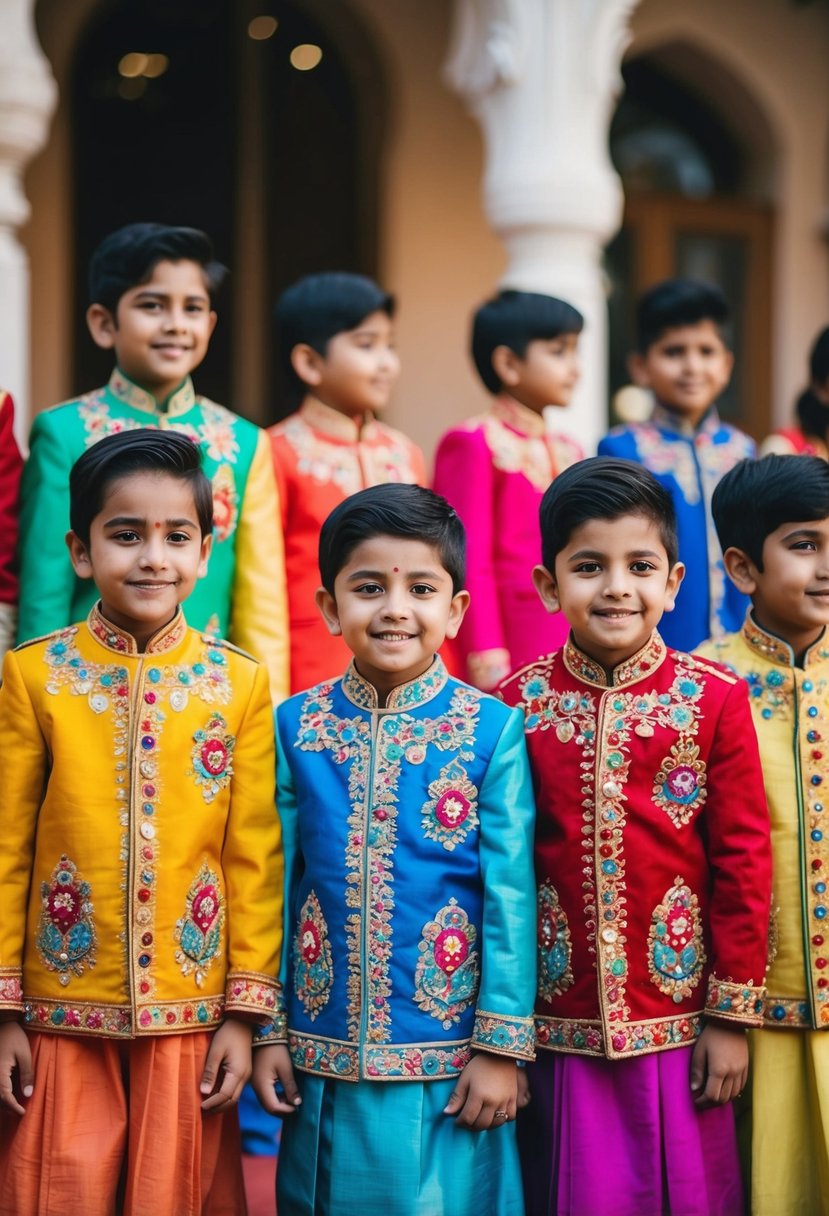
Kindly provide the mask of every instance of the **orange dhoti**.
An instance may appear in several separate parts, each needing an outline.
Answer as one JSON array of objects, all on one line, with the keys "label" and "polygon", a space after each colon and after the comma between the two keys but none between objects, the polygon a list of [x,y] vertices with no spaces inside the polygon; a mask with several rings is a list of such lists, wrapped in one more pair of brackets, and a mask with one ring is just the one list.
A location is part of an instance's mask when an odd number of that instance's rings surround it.
[{"label": "orange dhoti", "polygon": [[236,1112],[203,1115],[199,1085],[212,1034],[196,1032],[181,1035],[155,1036],[126,1042],[37,1033],[31,1035],[35,1079],[32,1097],[22,1100],[27,1112],[21,1118],[5,1110],[0,1115],[0,1215],[5,1216],[65,1216],[67,1209],[90,1216],[241,1216],[246,1213]]}]

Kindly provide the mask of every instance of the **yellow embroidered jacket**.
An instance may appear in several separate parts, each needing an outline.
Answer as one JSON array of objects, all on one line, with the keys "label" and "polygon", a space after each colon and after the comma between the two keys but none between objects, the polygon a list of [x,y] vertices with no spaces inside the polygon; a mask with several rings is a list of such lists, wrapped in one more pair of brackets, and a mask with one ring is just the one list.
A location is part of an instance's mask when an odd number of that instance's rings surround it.
[{"label": "yellow embroidered jacket", "polygon": [[274,741],[266,668],[234,647],[188,628],[181,612],[138,654],[133,637],[112,626],[95,606],[86,621],[24,645],[6,655],[0,699],[0,734],[4,747],[0,793],[0,1010],[20,1012],[31,1029],[122,1037],[210,1028],[227,1013],[266,1022],[276,1008],[283,877],[280,828],[274,805]]}]

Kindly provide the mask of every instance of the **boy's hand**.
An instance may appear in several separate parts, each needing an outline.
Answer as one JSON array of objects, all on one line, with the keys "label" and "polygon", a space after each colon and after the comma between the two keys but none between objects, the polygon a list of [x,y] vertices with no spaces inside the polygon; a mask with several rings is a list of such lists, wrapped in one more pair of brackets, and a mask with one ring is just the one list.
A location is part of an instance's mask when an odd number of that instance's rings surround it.
[{"label": "boy's hand", "polygon": [[[281,1044],[258,1047],[254,1052],[252,1084],[258,1099],[263,1108],[270,1113],[283,1116],[291,1114],[302,1101],[297,1089],[290,1057],[287,1047]],[[275,1089],[276,1084],[281,1085],[284,1095],[280,1096]]]},{"label": "boy's hand", "polygon": [[461,1073],[454,1091],[443,1111],[446,1115],[457,1115],[456,1123],[474,1130],[496,1129],[515,1118],[517,1105],[518,1079],[518,1070],[512,1058],[481,1052],[476,1053]]},{"label": "boy's hand", "polygon": [[251,1074],[251,1043],[254,1027],[250,1024],[228,1017],[215,1032],[207,1056],[200,1084],[200,1092],[207,1097],[201,1104],[203,1112],[221,1112],[236,1104],[244,1086]]},{"label": "boy's hand", "polygon": [[33,1091],[34,1077],[30,1044],[23,1028],[17,1020],[0,1023],[0,1102],[19,1115],[25,1114],[25,1109],[15,1095],[13,1084],[14,1071],[17,1070],[17,1078],[20,1094],[25,1098],[30,1097]]},{"label": "boy's hand", "polygon": [[521,1110],[530,1104],[532,1097],[529,1080],[526,1069],[522,1067],[517,1069],[517,1109]]},{"label": "boy's hand", "polygon": [[747,1081],[749,1057],[747,1037],[744,1027],[729,1027],[722,1024],[707,1023],[704,1027],[694,1048],[692,1059],[690,1083],[694,1096],[695,1105],[700,1109],[726,1104],[741,1093]]}]

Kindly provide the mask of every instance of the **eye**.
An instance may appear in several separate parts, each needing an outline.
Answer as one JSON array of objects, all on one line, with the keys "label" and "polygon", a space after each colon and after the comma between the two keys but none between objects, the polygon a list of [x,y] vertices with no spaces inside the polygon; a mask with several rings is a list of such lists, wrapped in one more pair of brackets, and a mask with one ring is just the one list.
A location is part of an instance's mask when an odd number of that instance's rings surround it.
[{"label": "eye", "polygon": [[815,541],[804,539],[791,543],[790,549],[791,551],[800,552],[817,552],[817,547]]},{"label": "eye", "polygon": [[160,310],[161,306],[160,302],[155,300],[144,300],[139,303],[139,308],[144,311],[151,312],[156,312]]},{"label": "eye", "polygon": [[630,564],[631,571],[638,574],[646,574],[654,571],[656,568],[653,564],[645,560],[638,560]]},{"label": "eye", "polygon": [[356,594],[368,597],[380,595],[384,593],[384,588],[376,583],[370,582],[366,582],[355,587],[354,589]]},{"label": "eye", "polygon": [[112,534],[112,539],[125,544],[130,544],[140,540],[139,534],[135,531],[131,529],[121,529]]},{"label": "eye", "polygon": [[412,593],[416,596],[421,597],[434,594],[436,590],[433,586],[423,583],[413,584],[411,588]]},{"label": "eye", "polygon": [[168,535],[167,539],[176,544],[184,544],[189,542],[191,538],[188,533],[181,531],[174,531],[169,534]]},{"label": "eye", "polygon": [[186,305],[186,309],[189,313],[200,314],[204,313],[206,310],[206,305],[201,302],[191,302]]},{"label": "eye", "polygon": [[600,566],[598,562],[594,561],[581,561],[575,568],[575,573],[582,574],[593,574],[599,572]]}]

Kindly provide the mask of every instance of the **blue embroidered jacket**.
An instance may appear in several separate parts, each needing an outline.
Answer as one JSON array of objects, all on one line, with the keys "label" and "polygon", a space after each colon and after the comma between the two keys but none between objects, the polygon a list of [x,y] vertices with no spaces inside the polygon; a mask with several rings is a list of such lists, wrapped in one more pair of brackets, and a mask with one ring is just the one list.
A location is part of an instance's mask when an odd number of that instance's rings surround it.
[{"label": "blue embroidered jacket", "polygon": [[374,688],[351,666],[341,680],[320,685],[285,702],[276,712],[278,805],[283,828],[286,869],[286,962],[287,1019],[277,1019],[266,1040],[287,1039],[296,1068],[345,1080],[425,1080],[459,1073],[474,1048],[527,1059],[534,1055],[535,916],[532,853],[534,804],[520,712],[448,676],[439,656],[426,674],[395,689],[381,709]]},{"label": "blue embroidered jacket", "polygon": [[711,409],[695,429],[658,404],[649,422],[613,428],[598,446],[598,454],[631,460],[646,467],[671,494],[677,515],[680,559],[686,564],[686,574],[673,612],[665,615],[660,623],[660,632],[669,647],[689,651],[709,637],[739,630],[749,603],[725,575],[721,551],[711,513],[711,498],[718,481],[740,460],[756,456],[755,443],[739,430],[721,421],[715,409]]}]

